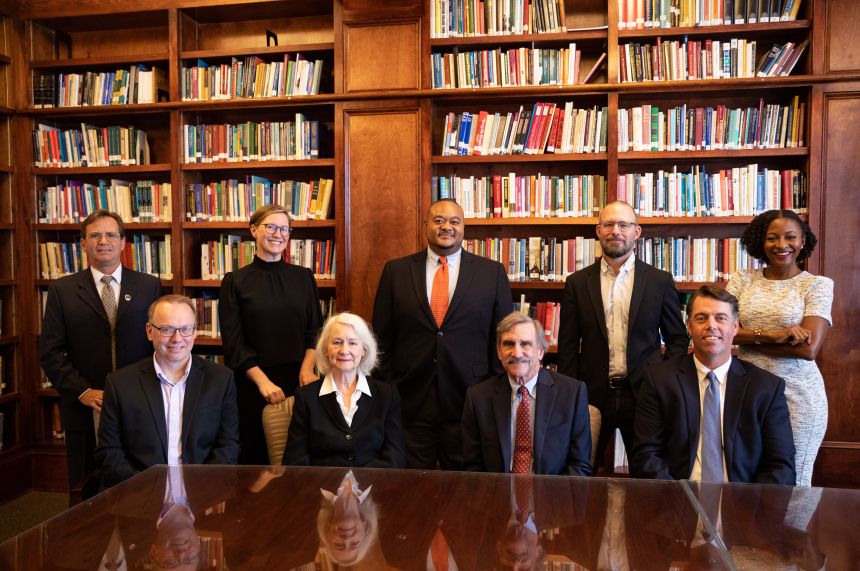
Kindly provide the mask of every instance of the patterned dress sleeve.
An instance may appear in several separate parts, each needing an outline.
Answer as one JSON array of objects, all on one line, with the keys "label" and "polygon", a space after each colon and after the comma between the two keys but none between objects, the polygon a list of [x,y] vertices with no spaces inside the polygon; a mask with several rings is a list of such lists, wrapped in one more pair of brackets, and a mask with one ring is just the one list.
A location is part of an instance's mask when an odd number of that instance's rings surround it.
[{"label": "patterned dress sleeve", "polygon": [[726,286],[727,291],[739,299],[742,294],[749,276],[748,272],[744,270],[739,270],[730,276],[730,278]]},{"label": "patterned dress sleeve", "polygon": [[822,276],[816,276],[806,293],[805,302],[804,317],[813,316],[825,318],[831,326],[832,324],[831,310],[833,298],[833,281],[829,278]]}]

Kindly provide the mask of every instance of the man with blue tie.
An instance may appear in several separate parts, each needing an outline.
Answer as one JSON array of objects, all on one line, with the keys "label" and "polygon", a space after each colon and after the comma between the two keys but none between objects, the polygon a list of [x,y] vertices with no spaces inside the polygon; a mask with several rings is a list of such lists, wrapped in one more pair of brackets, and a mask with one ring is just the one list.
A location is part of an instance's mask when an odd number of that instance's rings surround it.
[{"label": "man with blue tie", "polygon": [[732,342],[739,328],[737,299],[720,287],[707,285],[696,290],[689,302],[687,326],[693,343],[693,354],[679,357],[651,366],[645,370],[634,422],[635,440],[630,465],[632,475],[645,478],[767,483],[793,485],[795,481],[794,446],[782,379],[747,362],[731,357]]},{"label": "man with blue tie", "polygon": [[464,469],[468,470],[509,473],[591,476],[591,437],[587,389],[583,382],[540,367],[547,347],[543,326],[535,320],[518,312],[512,312],[497,325],[497,352],[505,372],[467,389],[462,421]]}]

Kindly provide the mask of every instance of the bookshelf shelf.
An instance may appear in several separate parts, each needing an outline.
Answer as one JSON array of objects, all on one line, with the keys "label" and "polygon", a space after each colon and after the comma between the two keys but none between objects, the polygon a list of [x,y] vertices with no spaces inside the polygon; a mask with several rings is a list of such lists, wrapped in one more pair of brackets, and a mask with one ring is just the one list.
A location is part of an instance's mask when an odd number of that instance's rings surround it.
[{"label": "bookshelf shelf", "polygon": [[[213,229],[236,230],[248,230],[248,221],[226,222],[198,222],[184,221],[182,225],[183,230],[200,230]],[[292,229],[303,228],[335,228],[336,224],[335,220],[309,220],[305,221],[299,220],[293,220],[289,222]]]},{"label": "bookshelf shelf", "polygon": [[0,345],[9,345],[18,343],[21,339],[17,336],[3,336],[1,337],[0,338]]},{"label": "bookshelf shelf", "polygon": [[623,40],[636,38],[647,39],[662,37],[672,38],[685,36],[702,37],[733,35],[763,34],[768,35],[788,31],[807,31],[813,27],[810,20],[796,20],[783,22],[769,23],[741,24],[685,27],[664,28],[618,29],[619,40]]},{"label": "bookshelf shelf", "polygon": [[298,95],[273,97],[241,98],[210,100],[194,100],[182,101],[172,104],[175,108],[186,112],[199,111],[228,110],[233,111],[252,109],[278,109],[286,107],[296,107],[309,108],[331,106],[334,96],[330,94],[318,94],[316,95]]},{"label": "bookshelf shelf", "polygon": [[10,64],[12,60],[10,56],[4,54],[0,54],[0,64]]},{"label": "bookshelf shelf", "polygon": [[199,333],[195,340],[195,346],[220,347],[223,345],[221,338],[219,337],[202,336]]},{"label": "bookshelf shelf", "polygon": [[253,161],[231,162],[224,161],[207,163],[183,163],[180,168],[184,171],[202,171],[225,170],[271,169],[335,167],[335,159],[331,158],[323,158],[321,159],[293,160],[263,161]]},{"label": "bookshelf shelf", "polygon": [[334,51],[334,42],[317,42],[319,43],[289,44],[277,46],[271,46],[251,47],[235,49],[220,49],[182,51],[179,55],[180,60],[203,59],[214,59],[250,56],[281,55],[299,52],[303,55],[309,53]]},{"label": "bookshelf shelf", "polygon": [[571,30],[559,33],[503,35],[491,35],[439,38],[430,39],[430,48],[459,47],[485,47],[512,46],[531,43],[540,44],[562,44],[571,42],[598,41],[607,39],[607,29],[590,29],[586,30]]},{"label": "bookshelf shelf", "polygon": [[17,401],[21,399],[22,396],[20,392],[16,391],[12,392],[4,393],[0,394],[0,404]]},{"label": "bookshelf shelf", "polygon": [[[133,232],[153,230],[169,231],[172,227],[171,222],[148,222],[144,223],[138,222],[126,222],[125,227],[127,232]],[[69,231],[80,232],[80,223],[38,223],[34,225],[34,229],[38,231]]]},{"label": "bookshelf shelf", "polygon": [[10,115],[15,113],[15,109],[5,106],[0,106],[0,115]]},{"label": "bookshelf shelf", "polygon": [[62,70],[68,69],[97,68],[113,65],[117,66],[156,63],[167,63],[169,59],[169,53],[163,52],[164,53],[123,55],[89,58],[78,58],[43,60],[34,60],[30,62],[31,69],[49,70],[53,69]]},{"label": "bookshelf shelf", "polygon": [[593,217],[564,217],[542,218],[515,218],[466,218],[466,227],[507,227],[524,226],[528,227],[535,226],[593,226],[597,224],[599,218]]},{"label": "bookshelf shelf", "polygon": [[169,173],[171,170],[171,164],[152,164],[148,165],[134,165],[99,167],[50,168],[38,167],[32,168],[32,175],[55,175],[59,176],[80,175],[93,174],[91,175],[108,174],[115,174],[120,175],[124,174],[145,173]]},{"label": "bookshelf shelf", "polygon": [[52,388],[42,388],[37,391],[37,396],[41,398],[59,398],[60,394],[56,389]]},{"label": "bookshelf shelf", "polygon": [[431,164],[485,164],[508,163],[558,163],[594,161],[607,161],[607,153],[550,154],[520,155],[463,156],[444,156],[434,155],[431,159]]},{"label": "bookshelf shelf", "polygon": [[27,107],[23,112],[35,117],[47,116],[54,117],[62,117],[109,116],[121,120],[123,116],[166,113],[175,107],[175,103],[167,102],[115,105],[105,105],[62,107]]},{"label": "bookshelf shelf", "polygon": [[13,279],[0,279],[0,286],[13,286],[18,284],[17,280]]},{"label": "bookshelf shelf", "polygon": [[556,281],[544,281],[528,280],[526,281],[511,281],[510,284],[512,290],[560,290],[564,289],[565,283]]},{"label": "bookshelf shelf", "polygon": [[809,147],[797,147],[795,148],[758,149],[682,151],[649,151],[619,152],[618,161],[634,161],[643,160],[652,161],[657,160],[662,161],[677,160],[738,158],[745,159],[752,159],[762,157],[788,157],[809,156]]},{"label": "bookshelf shelf", "polygon": [[0,172],[7,173],[12,173],[14,170],[13,166],[7,165],[0,165]]}]

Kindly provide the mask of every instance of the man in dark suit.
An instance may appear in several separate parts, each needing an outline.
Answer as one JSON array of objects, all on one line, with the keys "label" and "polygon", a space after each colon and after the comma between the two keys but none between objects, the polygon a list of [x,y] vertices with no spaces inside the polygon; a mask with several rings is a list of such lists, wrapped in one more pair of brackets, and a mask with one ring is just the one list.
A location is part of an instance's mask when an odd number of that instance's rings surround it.
[{"label": "man in dark suit", "polygon": [[192,300],[182,295],[167,295],[154,302],[150,308],[146,332],[155,350],[154,355],[108,375],[96,458],[102,470],[103,485],[112,486],[151,466],[158,464],[236,464],[239,455],[238,418],[233,374],[230,369],[191,355],[196,333],[195,312]]},{"label": "man in dark suit", "polygon": [[158,278],[123,267],[119,262],[125,243],[125,229],[120,216],[105,210],[96,210],[82,222],[81,245],[87,255],[89,268],[53,282],[48,291],[40,339],[40,363],[46,375],[60,393],[62,420],[66,439],[69,488],[73,488],[95,469],[94,454],[96,444],[93,414],[101,410],[105,377],[111,371],[138,361],[152,351],[145,332],[148,306],[160,295],[160,284]]},{"label": "man in dark suit", "polygon": [[497,351],[505,373],[468,388],[462,419],[464,466],[466,470],[480,471],[589,476],[592,472],[590,463],[591,439],[587,389],[581,381],[541,368],[541,361],[547,349],[543,328],[539,322],[518,312],[511,312],[497,326]]},{"label": "man in dark suit", "polygon": [[732,342],[738,330],[738,303],[735,297],[717,286],[702,286],[690,299],[687,324],[693,343],[693,355],[679,357],[647,368],[640,391],[635,421],[636,441],[630,462],[631,474],[647,478],[767,483],[791,485],[795,484],[794,445],[782,379],[747,362],[731,357]]},{"label": "man in dark suit", "polygon": [[626,447],[630,450],[633,440],[633,419],[636,395],[644,366],[661,360],[661,339],[665,344],[667,358],[687,353],[688,341],[682,321],[679,300],[671,275],[636,259],[633,248],[641,233],[635,213],[628,203],[618,201],[607,204],[601,212],[596,231],[603,253],[600,260],[567,278],[561,306],[558,353],[558,371],[564,374],[582,380],[587,384],[590,403],[600,410],[602,419],[596,457],[599,466],[604,450],[615,428],[619,428]]},{"label": "man in dark suit", "polygon": [[426,230],[429,249],[390,262],[384,267],[376,294],[373,313],[373,328],[379,339],[381,356],[378,379],[398,384],[401,397],[408,468],[432,469],[438,465],[445,469],[462,468],[461,418],[466,389],[494,374],[501,372],[493,341],[496,324],[513,309],[510,288],[505,269],[498,263],[461,250],[464,231],[464,213],[454,201],[445,199],[435,202],[428,211]]}]

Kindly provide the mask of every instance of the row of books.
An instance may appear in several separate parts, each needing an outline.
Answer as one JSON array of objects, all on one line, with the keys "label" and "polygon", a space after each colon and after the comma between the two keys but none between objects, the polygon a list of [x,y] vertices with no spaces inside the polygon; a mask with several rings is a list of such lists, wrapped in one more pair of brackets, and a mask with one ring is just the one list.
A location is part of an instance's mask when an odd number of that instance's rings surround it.
[{"label": "row of books", "polygon": [[[255,256],[256,246],[254,241],[246,240],[240,235],[222,235],[216,240],[211,240],[201,244],[201,278],[205,280],[220,280],[228,273],[239,269],[252,262]],[[335,246],[333,240],[322,240],[307,239],[303,240],[289,240],[289,263],[311,269],[317,279],[335,279],[336,272],[335,261]]]},{"label": "row of books", "polygon": [[619,0],[618,29],[690,27],[725,25],[751,23],[764,23],[795,20],[802,0]]},{"label": "row of books", "polygon": [[253,212],[264,205],[275,204],[284,206],[290,210],[292,220],[325,220],[330,216],[333,187],[333,179],[322,179],[306,182],[287,180],[272,182],[262,177],[247,175],[244,180],[230,179],[202,184],[186,184],[186,220],[198,222],[209,221],[248,221]]},{"label": "row of books", "polygon": [[803,146],[806,103],[799,103],[799,97],[795,96],[789,105],[765,104],[763,98],[757,107],[736,108],[730,109],[723,105],[704,107],[682,106],[661,110],[655,105],[646,105],[618,110],[618,152],[637,151],[688,151],[701,150],[794,148]]},{"label": "row of books", "polygon": [[566,31],[565,16],[565,0],[431,0],[429,9],[431,38],[462,37],[488,35],[555,33]]},{"label": "row of books", "polygon": [[558,337],[561,305],[560,302],[530,302],[526,300],[525,294],[521,294],[519,301],[514,303],[514,310],[522,313],[536,320],[543,325],[545,338],[547,342],[550,346],[558,344]]},{"label": "row of books", "polygon": [[453,199],[462,207],[467,218],[568,218],[597,216],[600,210],[606,203],[607,192],[605,178],[601,175],[569,175],[559,176],[541,175],[519,175],[510,172],[508,175],[477,176],[435,176],[431,178],[431,190],[434,200],[445,198]]},{"label": "row of books", "polygon": [[676,282],[716,282],[727,281],[732,274],[740,270],[760,268],[764,265],[744,252],[738,238],[690,238],[655,237],[638,239],[634,250],[637,258],[657,268],[671,273]]},{"label": "row of books", "polygon": [[188,67],[183,66],[180,75],[180,94],[183,101],[220,100],[243,98],[258,98],[301,95],[314,95],[319,93],[323,64],[323,60],[308,61],[300,54],[296,54],[295,59],[290,59],[290,54],[284,54],[282,61],[267,62],[257,56],[248,56],[242,59],[232,58],[230,63],[215,64],[211,66],[201,59],[197,60],[195,65]]},{"label": "row of books", "polygon": [[33,79],[33,99],[35,107],[69,107],[138,104],[152,103],[168,100],[169,86],[166,72],[161,68],[139,64],[115,71],[54,73],[35,71]]},{"label": "row of books", "polygon": [[579,83],[580,71],[580,63],[582,51],[578,50],[575,43],[570,43],[567,48],[543,48],[515,47],[507,49],[488,49],[476,51],[460,51],[456,50],[452,53],[431,53],[432,85],[435,89],[502,87],[552,85],[571,85]]},{"label": "row of books", "polygon": [[146,133],[133,126],[116,126],[100,127],[81,123],[81,129],[63,129],[41,124],[33,132],[34,162],[37,167],[95,167],[141,165],[150,164],[150,151]]},{"label": "row of books", "polygon": [[[195,305],[197,320],[197,336],[216,339],[221,338],[221,333],[219,317],[219,300],[217,294],[204,292],[203,296],[191,299]],[[321,313],[324,321],[336,313],[336,299],[332,297],[319,300]],[[199,356],[220,364],[224,364],[224,355],[212,354],[200,354]]]},{"label": "row of books", "polygon": [[594,153],[606,151],[608,113],[606,107],[595,106],[590,109],[575,109],[572,102],[566,102],[563,107],[554,103],[537,102],[530,108],[520,105],[519,110],[505,113],[482,111],[475,113],[449,113],[445,118],[442,135],[441,156],[469,155],[482,156],[492,155]]},{"label": "row of books", "polygon": [[673,170],[618,175],[617,198],[631,204],[640,216],[658,217],[754,216],[771,209],[791,209],[802,214],[807,213],[808,190],[808,176],[798,169],[783,170],[760,169],[756,164],[708,173],[705,165],[696,165],[680,173],[676,165]]},{"label": "row of books", "polygon": [[71,180],[37,191],[38,215],[38,223],[79,223],[95,210],[104,209],[117,213],[124,222],[169,222],[172,218],[172,209],[171,184],[149,180],[131,181],[98,179],[97,184],[93,184]]},{"label": "row of books", "polygon": [[556,238],[530,237],[528,238],[499,238],[467,239],[463,241],[463,248],[468,252],[488,258],[501,263],[507,270],[510,282],[541,281],[564,281],[567,276],[592,264],[596,258],[602,255],[602,250],[597,239],[580,237],[565,240]]},{"label": "row of books", "polygon": [[658,37],[655,44],[640,43],[636,42],[624,44],[619,47],[620,60],[619,71],[619,81],[624,82],[675,81],[684,80],[738,78],[748,78],[756,76],[756,41],[742,38],[733,38],[722,41],[717,40],[693,41],[687,39],[664,41]]},{"label": "row of books", "polygon": [[757,77],[770,77],[785,76],[789,75],[808,45],[808,40],[805,40],[798,44],[792,42],[788,42],[784,44],[775,44],[765,56],[757,69]]},{"label": "row of books", "polygon": [[[165,279],[172,279],[171,244],[171,237],[168,233],[163,239],[142,235],[135,235],[127,240],[121,256],[122,263],[127,267]],[[56,279],[80,271],[88,266],[86,251],[82,249],[80,242],[43,242],[38,245],[39,269],[41,279]]]},{"label": "row of books", "polygon": [[184,159],[185,163],[201,163],[312,159],[319,157],[319,122],[314,120],[308,120],[304,114],[296,112],[295,121],[265,121],[257,123],[252,121],[236,124],[184,124],[182,136]]}]

